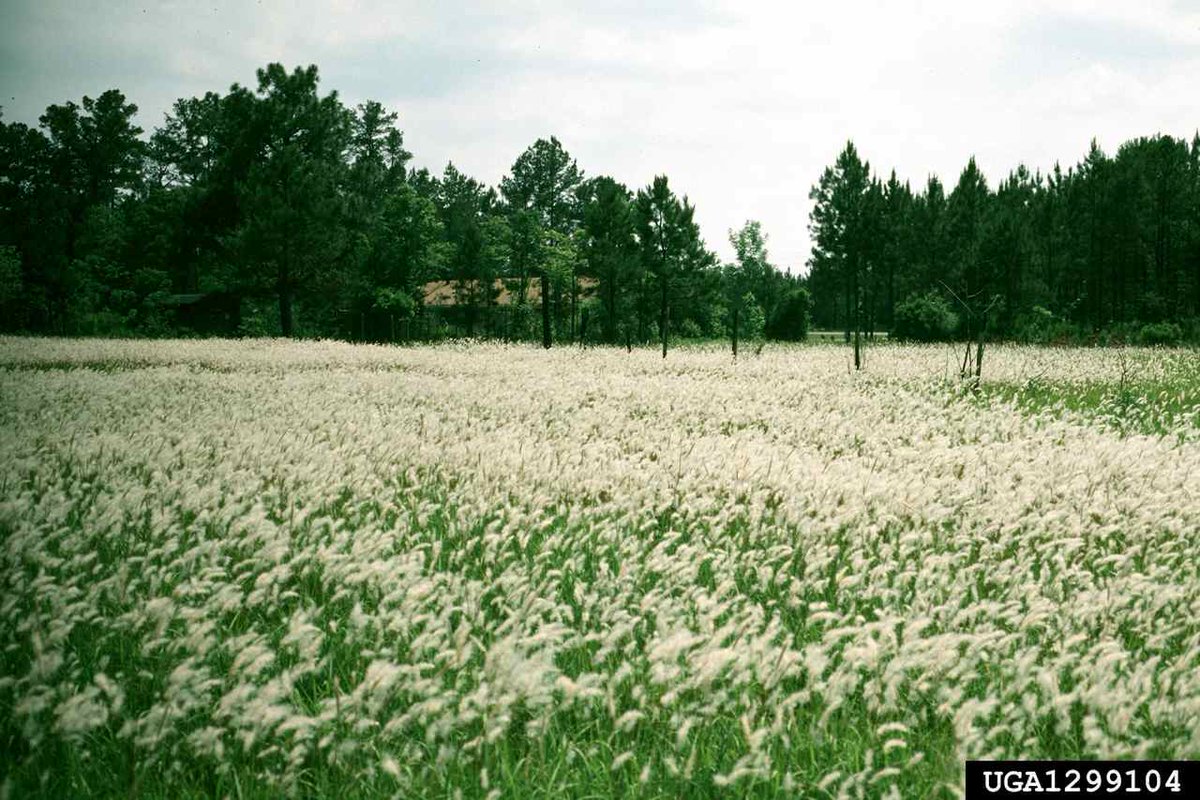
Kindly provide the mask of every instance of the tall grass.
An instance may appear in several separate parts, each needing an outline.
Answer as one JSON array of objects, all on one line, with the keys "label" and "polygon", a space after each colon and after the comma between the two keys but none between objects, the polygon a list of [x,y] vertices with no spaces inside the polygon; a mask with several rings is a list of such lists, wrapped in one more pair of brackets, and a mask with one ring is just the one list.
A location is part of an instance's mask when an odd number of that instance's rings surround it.
[{"label": "tall grass", "polygon": [[1020,380],[1045,354],[999,347],[989,355],[999,398],[945,393],[937,373],[945,356],[936,348],[888,346],[864,374],[848,374],[839,347],[772,348],[736,363],[717,348],[674,352],[545,351],[492,344],[407,349],[324,344],[0,340],[0,748],[3,791],[12,797],[813,797],[958,796],[964,758],[1200,757],[1200,447],[1183,412],[1161,414],[1154,435],[1120,429],[1072,408],[1083,376],[1126,377],[1126,386],[1169,386],[1193,398],[1194,387],[1178,378],[1192,356],[1183,351],[1134,351],[1137,385],[1100,351],[1071,351],[1048,414]]}]

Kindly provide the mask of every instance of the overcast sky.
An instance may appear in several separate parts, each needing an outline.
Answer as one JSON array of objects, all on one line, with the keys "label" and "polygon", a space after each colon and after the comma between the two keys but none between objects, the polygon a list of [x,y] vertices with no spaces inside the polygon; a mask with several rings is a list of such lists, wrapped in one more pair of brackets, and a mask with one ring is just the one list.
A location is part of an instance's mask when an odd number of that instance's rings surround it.
[{"label": "overcast sky", "polygon": [[139,123],[148,130],[159,124],[173,99],[255,82],[254,69],[272,61],[320,65],[323,90],[335,89],[349,105],[374,98],[397,111],[416,164],[439,172],[449,159],[474,177],[495,185],[523,149],[539,137],[557,136],[588,175],[610,174],[635,189],[666,172],[674,189],[693,200],[705,239],[724,258],[730,255],[726,231],[751,218],[763,221],[774,262],[796,270],[808,259],[808,190],[850,137],[875,169],[922,185],[931,171],[950,184],[972,154],[994,184],[1020,161],[1034,169],[1078,162],[1093,137],[1109,152],[1127,138],[1161,132],[1189,138],[1200,124],[1200,0],[1024,2],[842,2],[757,4],[743,0],[689,4],[642,0],[584,4],[515,2],[200,2],[0,0],[0,99],[6,119],[33,123],[46,105],[118,88],[140,107]]}]

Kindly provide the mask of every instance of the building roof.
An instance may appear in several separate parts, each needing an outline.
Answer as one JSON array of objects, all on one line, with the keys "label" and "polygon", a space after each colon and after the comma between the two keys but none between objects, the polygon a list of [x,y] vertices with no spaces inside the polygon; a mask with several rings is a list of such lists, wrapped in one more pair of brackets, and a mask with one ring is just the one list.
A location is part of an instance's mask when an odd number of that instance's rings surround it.
[{"label": "building roof", "polygon": [[[441,280],[426,282],[423,287],[423,302],[425,306],[444,307],[457,305],[460,292],[460,286],[468,292],[474,289],[477,281],[458,281]],[[495,291],[495,304],[500,305],[514,305],[518,300],[520,279],[511,278],[507,279],[496,278],[493,283]],[[598,282],[595,278],[580,275],[578,282],[580,297],[588,297],[595,293]],[[529,279],[525,295],[528,303],[535,304],[541,300],[540,280]]]}]

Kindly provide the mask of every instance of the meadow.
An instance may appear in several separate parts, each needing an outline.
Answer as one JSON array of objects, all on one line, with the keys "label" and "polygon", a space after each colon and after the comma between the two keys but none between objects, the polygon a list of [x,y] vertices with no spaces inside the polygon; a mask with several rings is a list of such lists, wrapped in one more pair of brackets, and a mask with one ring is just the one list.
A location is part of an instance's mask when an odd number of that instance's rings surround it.
[{"label": "meadow", "polygon": [[288,341],[121,341],[0,338],[0,796],[549,798],[554,797],[960,797],[964,758],[1200,758],[1200,353],[1194,350],[989,347],[978,390],[960,385],[956,346],[872,346],[863,372],[852,372],[844,345],[773,346],[735,360],[717,346],[658,352],[467,343],[408,348]]}]

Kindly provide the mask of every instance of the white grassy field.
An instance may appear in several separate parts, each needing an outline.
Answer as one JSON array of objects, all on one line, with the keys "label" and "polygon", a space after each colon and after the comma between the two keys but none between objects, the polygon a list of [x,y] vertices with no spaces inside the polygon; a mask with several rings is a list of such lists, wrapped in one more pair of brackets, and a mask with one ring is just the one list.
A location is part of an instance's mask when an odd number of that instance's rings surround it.
[{"label": "white grassy field", "polygon": [[672,797],[676,796],[957,797],[965,758],[1200,758],[1200,355],[1195,351],[990,348],[980,394],[956,388],[957,348],[885,345],[869,349],[864,373],[852,374],[844,346],[774,347],[736,362],[718,348],[657,352],[467,344],[403,349],[331,343],[0,339],[0,767],[7,796]]}]

